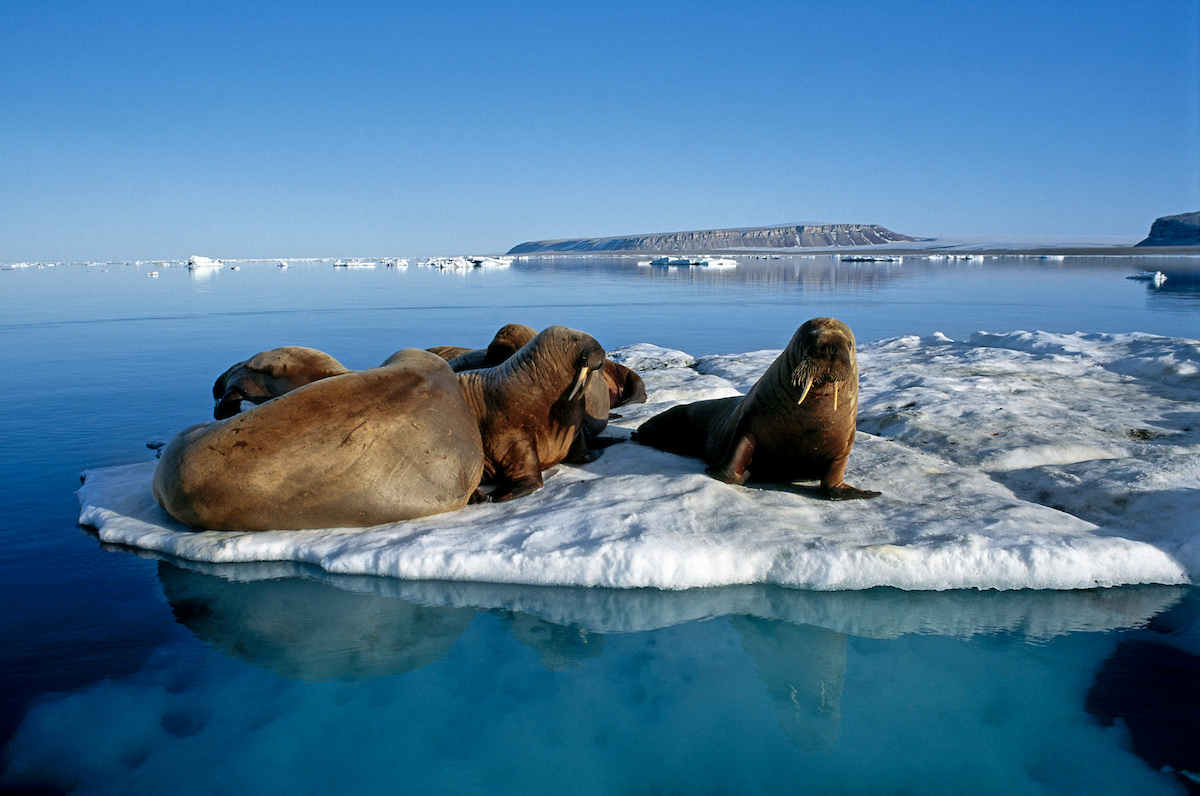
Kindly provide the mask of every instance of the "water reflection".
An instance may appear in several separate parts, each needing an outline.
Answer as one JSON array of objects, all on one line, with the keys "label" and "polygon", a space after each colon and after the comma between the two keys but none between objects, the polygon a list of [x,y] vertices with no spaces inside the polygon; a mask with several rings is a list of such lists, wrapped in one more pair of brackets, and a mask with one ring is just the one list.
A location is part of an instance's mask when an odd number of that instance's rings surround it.
[{"label": "water reflection", "polygon": [[604,636],[576,623],[565,625],[555,624],[524,613],[509,611],[504,614],[503,624],[513,638],[535,652],[539,657],[541,666],[550,671],[566,671],[579,666],[586,660],[599,657],[603,650]]},{"label": "water reflection", "polygon": [[1087,696],[1086,710],[1106,726],[1111,726],[1119,719],[1125,723],[1133,751],[1154,769],[1180,772],[1179,780],[1192,794],[1200,793],[1200,625],[1200,590],[1192,590],[1178,603],[1152,620],[1147,629],[1122,640],[1101,668]]},{"label": "water reflection", "polygon": [[1172,270],[1163,272],[1168,279],[1158,286],[1148,282],[1146,288],[1152,301],[1195,301],[1200,300],[1200,273],[1193,271],[1183,271]]},{"label": "water reflection", "polygon": [[824,751],[833,747],[839,732],[841,700],[846,671],[846,636],[834,631],[809,625],[800,626],[753,617],[739,616],[729,620],[741,637],[743,647],[753,660],[758,676],[763,682],[772,701],[779,726],[797,748],[804,752]]},{"label": "water reflection", "polygon": [[421,605],[407,601],[347,592],[326,584],[294,578],[234,582],[218,576],[189,571],[162,560],[157,567],[164,594],[178,621],[205,641],[238,658],[271,669],[284,676],[304,680],[355,678],[414,671],[444,658],[477,613],[471,608]]},{"label": "water reflection", "polygon": [[603,653],[603,634],[645,632],[718,617],[735,617],[819,628],[841,635],[888,639],[914,633],[970,638],[978,634],[1010,633],[1037,644],[1073,632],[1105,632],[1143,627],[1189,592],[1186,586],[1149,586],[1079,591],[985,591],[907,592],[883,587],[866,591],[816,592],[761,585],[686,590],[571,588],[464,582],[408,581],[376,577],[332,575],[314,567],[298,563],[218,564],[160,560],[158,577],[179,621],[219,647],[292,676],[308,678],[367,675],[412,670],[441,658],[479,610],[498,614],[513,637],[535,651],[548,669],[565,669]]}]

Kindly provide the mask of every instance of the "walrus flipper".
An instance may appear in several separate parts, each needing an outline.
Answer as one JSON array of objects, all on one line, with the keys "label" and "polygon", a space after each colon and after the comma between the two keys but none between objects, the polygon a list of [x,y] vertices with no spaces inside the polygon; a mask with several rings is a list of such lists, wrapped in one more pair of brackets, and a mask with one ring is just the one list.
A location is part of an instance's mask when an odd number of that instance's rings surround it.
[{"label": "walrus flipper", "polygon": [[[706,473],[716,479],[730,484],[741,485],[751,478],[749,468],[756,446],[756,439],[750,431],[746,415],[746,400],[737,398],[735,404],[729,408],[732,415],[729,421],[734,425],[724,454],[720,460],[706,468]],[[704,457],[712,463],[711,452]],[[714,439],[710,436],[710,445]]]},{"label": "walrus flipper", "polygon": [[731,443],[729,452],[723,461],[717,465],[706,468],[705,472],[712,477],[729,484],[742,485],[750,478],[751,474],[748,468],[752,459],[755,447],[755,440],[753,434],[745,433],[736,433]]},{"label": "walrus flipper", "polygon": [[830,500],[870,499],[880,496],[882,493],[878,491],[868,490],[862,490],[843,483],[843,484],[833,487],[821,487],[821,492],[823,496]]},{"label": "walrus flipper", "polygon": [[598,447],[594,448],[590,445],[591,440],[587,428],[583,427],[576,435],[566,456],[563,460],[564,463],[575,465],[591,463],[600,457],[602,451]]},{"label": "walrus flipper", "polygon": [[848,460],[848,449],[847,454],[832,461],[828,470],[821,480],[820,492],[826,499],[834,500],[868,499],[880,496],[881,492],[869,490],[862,490],[846,484],[843,480]]},{"label": "walrus flipper", "polygon": [[501,460],[496,462],[496,470],[495,479],[498,485],[491,497],[492,502],[501,502],[525,496],[543,487],[540,462],[533,438],[522,438],[514,442],[506,452]]}]

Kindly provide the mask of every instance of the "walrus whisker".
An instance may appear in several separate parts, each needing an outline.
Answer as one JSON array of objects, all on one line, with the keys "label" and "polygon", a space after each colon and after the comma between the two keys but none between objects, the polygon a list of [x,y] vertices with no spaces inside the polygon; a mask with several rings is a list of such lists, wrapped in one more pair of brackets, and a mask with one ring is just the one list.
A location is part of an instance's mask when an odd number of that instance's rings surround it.
[{"label": "walrus whisker", "polygon": [[813,376],[809,375],[805,377],[805,378],[801,394],[797,402],[797,405],[802,405],[810,390],[813,384],[814,380]]},{"label": "walrus whisker", "polygon": [[588,374],[589,370],[585,364],[580,370],[578,375],[568,396],[568,400],[574,400],[582,390]]}]

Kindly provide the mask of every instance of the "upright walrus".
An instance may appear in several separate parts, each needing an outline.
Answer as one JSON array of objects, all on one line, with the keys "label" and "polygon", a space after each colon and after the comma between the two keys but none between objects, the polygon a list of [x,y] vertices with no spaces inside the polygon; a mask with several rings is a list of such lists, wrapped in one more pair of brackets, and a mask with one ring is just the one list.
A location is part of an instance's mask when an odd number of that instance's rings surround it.
[{"label": "upright walrus", "polygon": [[856,348],[852,331],[843,323],[831,318],[814,318],[801,326],[788,345],[745,396],[702,401],[675,407],[643,423],[632,437],[637,441],[673,453],[702,458],[710,465],[705,472],[727,483],[742,484],[749,480],[764,482],[785,482],[819,479],[822,495],[835,500],[877,497],[880,492],[856,489],[843,481],[856,430],[858,383]]},{"label": "upright walrus", "polygon": [[585,386],[589,380],[597,380],[606,352],[591,335],[561,326],[550,326],[501,364],[488,368],[465,371],[457,374],[462,391],[479,424],[485,457],[483,482],[498,485],[491,498],[497,502],[530,494],[543,486],[541,472],[563,461],[590,461],[581,432],[587,414]]},{"label": "upright walrus", "polygon": [[153,479],[153,494],[161,506],[177,520],[202,528],[243,531],[368,526],[445,512],[465,506],[475,492],[484,469],[483,449],[478,423],[447,363],[436,355],[414,348],[395,354],[389,366],[327,377],[303,386],[228,419],[191,427],[178,435],[164,449]]},{"label": "upright walrus", "polygon": [[[566,461],[573,463],[584,463],[597,457],[596,448],[605,444],[595,439],[607,426],[611,409],[627,403],[644,402],[646,397],[643,380],[631,369],[605,359],[602,370],[588,377],[584,386],[586,413],[584,428],[586,435],[584,445],[591,455],[578,452]],[[451,368],[457,372],[493,367],[507,360],[536,337],[537,331],[527,325],[512,323],[499,329],[486,350],[469,351],[448,360]],[[618,440],[604,440],[609,444]]]}]

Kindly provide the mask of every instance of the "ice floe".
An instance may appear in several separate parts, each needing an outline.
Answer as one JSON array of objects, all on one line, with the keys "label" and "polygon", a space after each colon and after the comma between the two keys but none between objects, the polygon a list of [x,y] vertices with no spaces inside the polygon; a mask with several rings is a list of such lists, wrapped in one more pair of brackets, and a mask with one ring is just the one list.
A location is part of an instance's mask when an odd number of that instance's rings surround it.
[{"label": "ice floe", "polygon": [[418,261],[418,266],[434,268],[440,270],[468,270],[478,268],[508,268],[511,264],[514,257],[506,256],[461,256],[459,257],[446,257],[432,258]]},{"label": "ice floe", "polygon": [[[452,514],[367,529],[242,533],[195,531],[173,522],[154,502],[148,487],[155,462],[89,471],[81,492],[81,523],[96,527],[102,540],[210,563],[289,561],[312,564],[332,574],[517,584],[675,589],[757,583],[833,591],[888,586],[912,590],[979,589],[1072,589],[1140,583],[1185,584],[1200,574],[1200,342],[1141,334],[1108,335],[1013,332],[953,341],[943,335],[898,338],[860,346],[860,431],[846,480],[885,493],[873,501],[825,502],[804,486],[732,487],[705,476],[702,463],[629,443],[612,446],[592,465],[553,467],[542,491],[510,503],[477,505]],[[638,370],[646,382],[649,404],[622,407],[608,434],[626,437],[642,420],[678,402],[743,393],[779,352],[697,357],[644,343],[612,352],[612,358]]]}]

